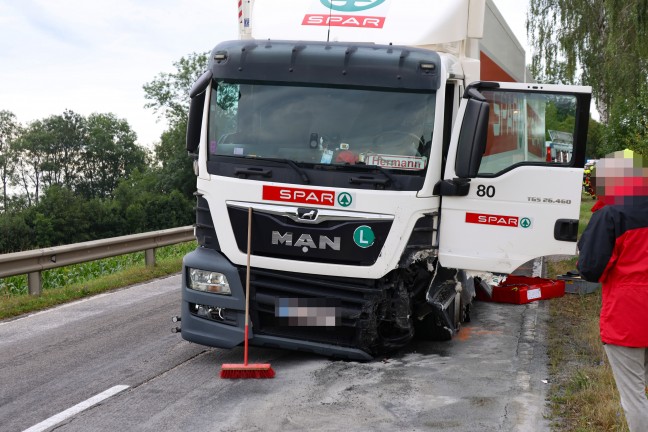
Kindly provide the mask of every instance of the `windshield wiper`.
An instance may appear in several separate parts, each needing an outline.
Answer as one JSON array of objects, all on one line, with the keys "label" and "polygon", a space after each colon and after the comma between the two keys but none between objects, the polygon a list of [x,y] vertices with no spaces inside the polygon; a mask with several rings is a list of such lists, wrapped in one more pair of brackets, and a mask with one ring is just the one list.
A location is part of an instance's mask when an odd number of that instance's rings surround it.
[{"label": "windshield wiper", "polygon": [[400,185],[397,179],[387,170],[377,165],[367,165],[361,162],[353,165],[329,165],[334,168],[337,170],[360,171],[365,172],[376,171],[384,176],[384,179],[380,179],[373,177],[350,177],[350,183],[361,183],[379,185],[384,187],[391,183],[395,189],[400,189]]},{"label": "windshield wiper", "polygon": [[310,180],[305,171],[300,167],[293,161],[289,159],[279,158],[262,157],[250,156],[245,156],[245,159],[252,160],[268,161],[282,163],[291,167],[295,171],[299,174],[304,184],[309,184]]}]

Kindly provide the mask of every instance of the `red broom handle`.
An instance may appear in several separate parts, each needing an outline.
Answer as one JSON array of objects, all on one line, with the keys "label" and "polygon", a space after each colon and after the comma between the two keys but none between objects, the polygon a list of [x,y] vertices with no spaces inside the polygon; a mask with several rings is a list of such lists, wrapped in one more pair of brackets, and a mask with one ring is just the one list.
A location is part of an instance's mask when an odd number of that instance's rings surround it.
[{"label": "red broom handle", "polygon": [[244,365],[248,366],[248,327],[249,323],[250,281],[250,270],[251,240],[252,212],[252,209],[253,208],[249,207],[248,212],[248,222],[247,245],[247,253],[246,276],[246,295],[245,320],[244,343]]},{"label": "red broom handle", "polygon": [[244,365],[247,366],[248,364],[248,326],[246,323],[244,333]]}]

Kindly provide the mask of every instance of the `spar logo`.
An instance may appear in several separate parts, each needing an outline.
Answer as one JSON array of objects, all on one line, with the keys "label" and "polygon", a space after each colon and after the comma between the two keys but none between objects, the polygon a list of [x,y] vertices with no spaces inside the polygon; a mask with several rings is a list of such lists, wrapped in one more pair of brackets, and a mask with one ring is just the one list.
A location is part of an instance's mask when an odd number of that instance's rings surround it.
[{"label": "spar logo", "polygon": [[384,3],[385,0],[330,0],[332,1],[324,0],[319,1],[326,7],[333,10],[344,12],[356,12],[372,8]]},{"label": "spar logo", "polygon": [[520,218],[516,216],[496,215],[490,214],[468,213],[467,211],[465,221],[467,223],[491,225],[500,226],[530,228],[531,226],[531,219],[527,217]]},{"label": "spar logo", "polygon": [[275,201],[333,207],[352,207],[354,203],[354,194],[347,192],[343,192],[337,193],[333,190],[312,189],[274,186],[264,185],[262,192],[262,199],[268,201]]},{"label": "spar logo", "polygon": [[[320,0],[321,4],[326,7],[327,13],[318,13],[306,14],[303,19],[302,25],[307,26],[324,26],[347,27],[372,28],[378,29],[383,28],[385,21],[385,16],[377,16],[359,15],[354,13],[374,8],[384,3],[387,0]],[[331,13],[332,11],[343,12],[340,14]]]}]

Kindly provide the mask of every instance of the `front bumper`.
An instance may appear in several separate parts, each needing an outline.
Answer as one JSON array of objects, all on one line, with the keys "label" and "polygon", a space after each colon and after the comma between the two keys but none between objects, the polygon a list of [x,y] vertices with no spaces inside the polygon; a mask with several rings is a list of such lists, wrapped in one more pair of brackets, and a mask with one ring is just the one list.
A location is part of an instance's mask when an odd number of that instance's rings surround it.
[{"label": "front bumper", "polygon": [[[381,292],[372,286],[371,281],[336,278],[326,278],[314,281],[312,275],[306,275],[253,269],[250,290],[250,318],[249,341],[250,345],[294,350],[353,360],[367,361],[374,357],[356,346],[362,338],[362,326],[358,322]],[[245,306],[245,269],[233,265],[219,252],[204,248],[199,248],[184,257],[182,277],[182,338],[203,345],[229,349],[244,343]],[[281,297],[312,298],[339,298],[344,306],[342,326],[329,328],[311,327],[279,327],[274,320],[274,300]],[[222,273],[227,277],[231,290],[231,296],[196,291],[188,288],[187,267]],[[196,313],[200,308],[219,311],[209,318]]]}]

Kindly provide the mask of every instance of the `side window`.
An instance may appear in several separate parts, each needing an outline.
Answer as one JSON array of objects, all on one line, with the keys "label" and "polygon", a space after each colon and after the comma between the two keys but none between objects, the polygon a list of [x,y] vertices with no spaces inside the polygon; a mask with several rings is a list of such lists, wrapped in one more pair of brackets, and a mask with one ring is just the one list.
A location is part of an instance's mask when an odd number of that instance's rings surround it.
[{"label": "side window", "polygon": [[213,85],[210,102],[208,137],[209,143],[209,154],[227,154],[232,155],[235,151],[233,147],[225,144],[234,144],[237,139],[237,126],[239,114],[238,112],[240,93],[240,89],[238,84],[227,84],[221,82]]},{"label": "side window", "polygon": [[569,164],[572,158],[573,140],[575,130],[577,101],[574,95],[566,95],[497,91],[486,90],[481,92],[489,102],[490,108],[487,143],[485,152],[479,170],[479,175],[494,175],[516,164],[526,162],[553,164]]}]

